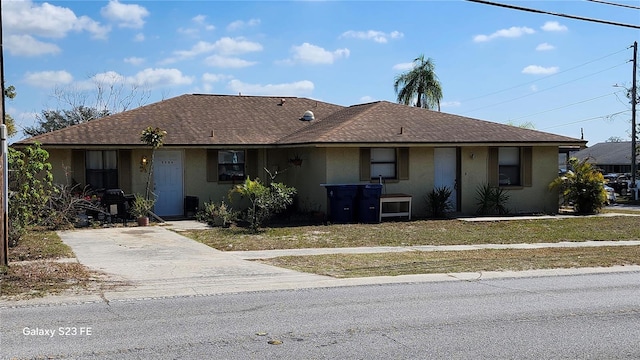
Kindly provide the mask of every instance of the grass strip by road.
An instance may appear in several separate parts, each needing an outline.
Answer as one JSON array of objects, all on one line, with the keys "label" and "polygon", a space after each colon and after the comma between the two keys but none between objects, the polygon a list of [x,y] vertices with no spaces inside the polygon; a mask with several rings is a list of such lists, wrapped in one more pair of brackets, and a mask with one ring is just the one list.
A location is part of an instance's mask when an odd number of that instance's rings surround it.
[{"label": "grass strip by road", "polygon": [[609,267],[619,265],[640,265],[640,246],[615,246],[611,247],[565,248],[482,250],[429,252],[417,251],[397,253],[349,254],[339,254],[304,256],[289,256],[257,260],[263,263],[292,270],[340,278],[344,278],[422,274],[499,271],[516,271],[540,269],[594,267]]},{"label": "grass strip by road", "polygon": [[378,224],[352,224],[324,226],[271,227],[254,234],[243,228],[214,228],[203,230],[191,230],[180,233],[221,251],[238,251],[313,248],[363,247],[378,246],[447,245],[469,245],[489,243],[499,244],[532,243],[572,241],[576,242],[606,240],[619,241],[640,239],[640,218],[632,216],[612,216],[608,217],[580,217],[548,219],[472,222],[457,220],[423,220],[407,222],[385,222]]}]

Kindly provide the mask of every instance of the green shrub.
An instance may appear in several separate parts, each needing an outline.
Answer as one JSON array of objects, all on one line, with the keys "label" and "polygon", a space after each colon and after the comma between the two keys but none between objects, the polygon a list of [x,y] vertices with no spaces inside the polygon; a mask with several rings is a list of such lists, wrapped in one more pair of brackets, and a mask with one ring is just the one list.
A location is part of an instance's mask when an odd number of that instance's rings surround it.
[{"label": "green shrub", "polygon": [[48,152],[40,147],[39,143],[20,150],[9,148],[8,157],[9,178],[8,176],[9,204],[8,214],[9,218],[9,245],[15,247],[28,226],[41,224],[46,215],[46,206],[54,189],[52,182],[51,164],[47,161],[49,157]]},{"label": "green shrub", "polygon": [[436,218],[441,218],[446,216],[446,212],[451,210],[453,207],[449,199],[452,193],[451,188],[444,186],[437,188],[433,189],[426,197],[427,208],[429,213],[431,217]]},{"label": "green shrub", "polygon": [[199,210],[196,214],[196,219],[197,221],[206,223],[211,226],[216,226],[227,227],[237,220],[239,213],[230,207],[223,201],[218,204],[211,202],[205,202],[202,209]]},{"label": "green shrub", "polygon": [[478,186],[476,190],[476,204],[478,207],[475,213],[482,215],[501,215],[508,214],[509,211],[506,205],[510,197],[505,189],[498,187],[492,186],[488,184]]},{"label": "green shrub", "polygon": [[274,215],[284,210],[293,203],[293,198],[296,193],[296,189],[285,185],[281,183],[272,183],[268,186],[264,186],[258,177],[254,181],[247,177],[243,184],[236,185],[229,191],[229,198],[232,199],[232,194],[238,194],[243,198],[249,199],[250,204],[246,214],[246,219],[249,223],[250,228],[255,231]]},{"label": "green shrub", "polygon": [[563,176],[557,177],[554,181],[549,184],[549,190],[558,189],[568,203],[572,205],[577,214],[589,214],[598,213],[605,204],[607,199],[606,191],[604,188],[604,176],[585,160],[580,161],[576,158],[571,158],[568,165],[571,170]]}]

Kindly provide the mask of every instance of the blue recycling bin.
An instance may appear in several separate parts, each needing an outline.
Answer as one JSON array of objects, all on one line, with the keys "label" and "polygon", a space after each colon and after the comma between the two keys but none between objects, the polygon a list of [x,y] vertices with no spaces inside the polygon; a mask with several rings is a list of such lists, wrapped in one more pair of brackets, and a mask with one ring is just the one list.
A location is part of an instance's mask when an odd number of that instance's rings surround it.
[{"label": "blue recycling bin", "polygon": [[346,184],[344,185],[325,185],[329,202],[329,221],[333,223],[352,223],[356,221],[355,213],[355,200],[358,194],[358,186]]},{"label": "blue recycling bin", "polygon": [[359,223],[380,223],[380,198],[382,190],[382,184],[366,184],[359,186],[357,199],[358,207],[357,215]]}]

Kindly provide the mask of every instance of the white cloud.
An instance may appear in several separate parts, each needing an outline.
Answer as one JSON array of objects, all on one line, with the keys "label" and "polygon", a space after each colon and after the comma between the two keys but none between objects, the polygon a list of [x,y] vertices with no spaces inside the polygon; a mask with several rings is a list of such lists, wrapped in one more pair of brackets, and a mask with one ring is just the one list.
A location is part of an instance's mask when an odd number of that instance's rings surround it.
[{"label": "white cloud", "polygon": [[522,73],[526,74],[541,75],[549,75],[557,73],[559,71],[559,67],[544,67],[536,65],[529,65],[522,70]]},{"label": "white cloud", "polygon": [[134,65],[139,65],[145,62],[145,60],[144,58],[136,57],[129,57],[124,59],[124,62],[127,63]]},{"label": "white cloud", "polygon": [[220,74],[204,73],[202,76],[202,81],[205,82],[211,83],[212,82],[218,82],[231,79],[233,78],[233,76],[225,74]]},{"label": "white cloud", "polygon": [[440,103],[440,106],[443,108],[459,107],[461,106],[461,102],[457,101],[444,101]]},{"label": "white cloud", "polygon": [[263,49],[262,45],[258,43],[249,41],[241,37],[239,38],[234,38],[224,37],[216,41],[214,45],[214,50],[222,54],[230,55],[235,54],[240,54],[244,53],[262,51]]},{"label": "white cloud", "polygon": [[93,34],[93,38],[102,39],[106,39],[108,34],[111,30],[111,28],[107,26],[101,26],[100,23],[93,20],[86,16],[81,16],[74,24],[74,30],[79,31],[85,30]]},{"label": "white cloud", "polygon": [[228,57],[217,55],[213,55],[205,58],[205,63],[210,66],[224,68],[242,68],[252,66],[256,64],[257,62],[248,61],[243,59],[232,57]]},{"label": "white cloud", "polygon": [[193,46],[188,50],[180,50],[172,52],[175,56],[162,61],[163,64],[174,63],[181,60],[190,59],[202,54],[214,52],[225,55],[239,54],[251,52],[261,51],[263,48],[261,44],[249,41],[242,38],[233,38],[225,37],[218,40],[214,43],[204,41],[200,41]]},{"label": "white cloud", "polygon": [[199,30],[195,28],[183,28],[181,27],[177,29],[177,32],[184,35],[188,35],[190,36],[195,35],[199,33]]},{"label": "white cloud", "polygon": [[56,45],[52,43],[41,42],[29,35],[8,35],[5,39],[5,45],[7,49],[12,55],[21,56],[36,56],[48,54],[57,54],[61,52],[61,49]]},{"label": "white cloud", "polygon": [[126,83],[129,81],[126,77],[114,71],[109,71],[102,73],[98,73],[94,75],[87,81],[83,81],[78,83],[78,87],[85,89],[94,89],[96,84],[107,86]]},{"label": "white cloud", "polygon": [[549,51],[555,49],[555,46],[549,44],[545,42],[540,44],[536,47],[536,51]]},{"label": "white cloud", "polygon": [[356,31],[350,30],[341,34],[339,38],[352,38],[366,40],[372,40],[379,43],[387,43],[389,39],[397,39],[401,38],[405,35],[398,31],[393,31],[390,33],[385,33],[381,31],[372,30],[364,31]]},{"label": "white cloud", "polygon": [[320,64],[331,64],[336,60],[343,57],[347,58],[350,54],[350,52],[347,48],[334,50],[334,52],[328,51],[321,47],[307,43],[303,43],[301,46],[292,46],[293,58],[282,61],[282,63],[290,64],[297,63]]},{"label": "white cloud", "polygon": [[143,42],[145,39],[145,35],[143,33],[139,33],[134,36],[133,41],[138,42]]},{"label": "white cloud", "polygon": [[206,22],[206,15],[197,15],[190,20],[196,25],[196,27],[184,28],[178,28],[177,32],[186,35],[193,36],[199,33],[202,28],[208,31],[211,31],[215,29],[215,26],[211,25]]},{"label": "white cloud", "polygon": [[568,30],[567,26],[563,25],[562,25],[556,21],[548,21],[540,28],[544,31],[553,32],[563,32]]},{"label": "white cloud", "polygon": [[310,95],[314,88],[313,82],[306,80],[291,83],[275,84],[269,84],[265,85],[259,84],[249,84],[233,79],[228,84],[228,88],[235,93],[241,93],[245,95],[267,95],[290,96],[306,96]]},{"label": "white cloud", "polygon": [[363,96],[358,100],[362,103],[369,103],[374,101],[374,98],[370,96]]},{"label": "white cloud", "polygon": [[403,71],[410,70],[414,67],[414,63],[413,62],[409,62],[407,63],[402,63],[396,64],[391,68],[394,70],[399,71]]},{"label": "white cloud", "polygon": [[494,39],[499,38],[515,38],[520,37],[527,34],[532,34],[536,31],[527,27],[511,27],[511,28],[499,30],[489,35],[477,35],[473,37],[474,42],[487,42]]},{"label": "white cloud", "polygon": [[176,85],[187,85],[193,83],[193,78],[183,75],[181,71],[177,69],[165,68],[147,68],[131,76],[126,76],[114,71],[110,71],[96,74],[87,80],[78,82],[74,85],[81,90],[90,90],[95,89],[97,84],[104,86],[118,85],[125,84],[138,87],[151,88],[166,87]]},{"label": "white cloud", "polygon": [[132,77],[127,79],[131,84],[153,88],[176,85],[187,85],[193,83],[193,78],[183,75],[181,71],[177,69],[155,68],[146,68]]},{"label": "white cloud", "polygon": [[111,0],[106,6],[101,9],[101,15],[107,19],[118,24],[119,27],[136,28],[142,28],[144,24],[144,18],[149,15],[149,11],[142,6],[135,4],[123,4],[116,0]]},{"label": "white cloud", "polygon": [[[90,33],[95,38],[105,38],[110,30],[109,26],[103,26],[99,23],[86,16],[77,17],[71,9],[46,3],[38,4],[34,4],[31,0],[25,1],[3,1],[3,28],[5,31],[4,36],[18,35],[23,38],[30,37],[27,41],[33,43],[36,41],[35,37],[53,38],[57,39],[66,37],[70,31],[80,32],[85,31]],[[47,49],[33,49],[27,52],[29,54],[47,54],[52,52],[52,44],[48,44],[41,42],[36,43],[46,45]],[[15,51],[18,53],[23,53],[24,49]],[[11,47],[7,47],[7,50],[12,51]]]},{"label": "white cloud", "polygon": [[36,87],[47,88],[53,87],[59,85],[65,85],[71,83],[73,80],[73,76],[67,71],[62,70],[60,71],[55,71],[29,72],[24,76],[24,81],[29,84]]},{"label": "white cloud", "polygon": [[533,92],[537,92],[538,90],[537,84],[536,86],[535,84],[530,86],[530,90]]},{"label": "white cloud", "polygon": [[248,21],[237,20],[230,23],[227,27],[227,31],[234,31],[242,29],[247,27],[251,27],[256,26],[260,24],[260,20],[258,19],[251,19]]}]

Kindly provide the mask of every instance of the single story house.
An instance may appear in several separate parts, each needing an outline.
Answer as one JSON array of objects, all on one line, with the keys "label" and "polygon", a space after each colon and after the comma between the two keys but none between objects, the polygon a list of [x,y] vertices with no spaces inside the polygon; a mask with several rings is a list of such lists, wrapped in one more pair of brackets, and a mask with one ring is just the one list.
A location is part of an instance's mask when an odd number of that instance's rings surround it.
[{"label": "single story house", "polygon": [[200,203],[225,199],[230,188],[248,176],[269,180],[266,169],[277,175],[276,180],[298,189],[296,204],[300,211],[328,211],[327,191],[321,184],[383,183],[383,193],[404,193],[412,196],[412,213],[417,216],[427,215],[425,196],[436,187],[448,186],[452,191],[451,201],[457,214],[474,214],[477,208],[477,189],[484,184],[505,187],[511,195],[508,207],[512,213],[558,212],[558,193],[549,191],[548,185],[558,174],[557,160],[560,149],[585,147],[583,140],[383,101],[379,101],[346,107],[306,98],[286,97],[187,94],[85,123],[19,141],[13,145],[19,147],[39,142],[49,152],[55,182],[86,185],[96,189],[121,188],[126,193],[144,193],[148,174],[145,164],[152,151],[140,141],[141,131],[149,126],[167,130],[164,146],[156,151],[153,175],[153,190],[157,197],[155,212],[162,217],[183,215],[185,197],[197,197]]},{"label": "single story house", "polygon": [[[585,160],[600,170],[605,174],[610,173],[631,173],[632,141],[627,142],[607,142],[599,143],[584,149],[571,153],[570,156],[575,157],[581,161]],[[636,154],[636,164],[640,164],[640,156]]]}]

